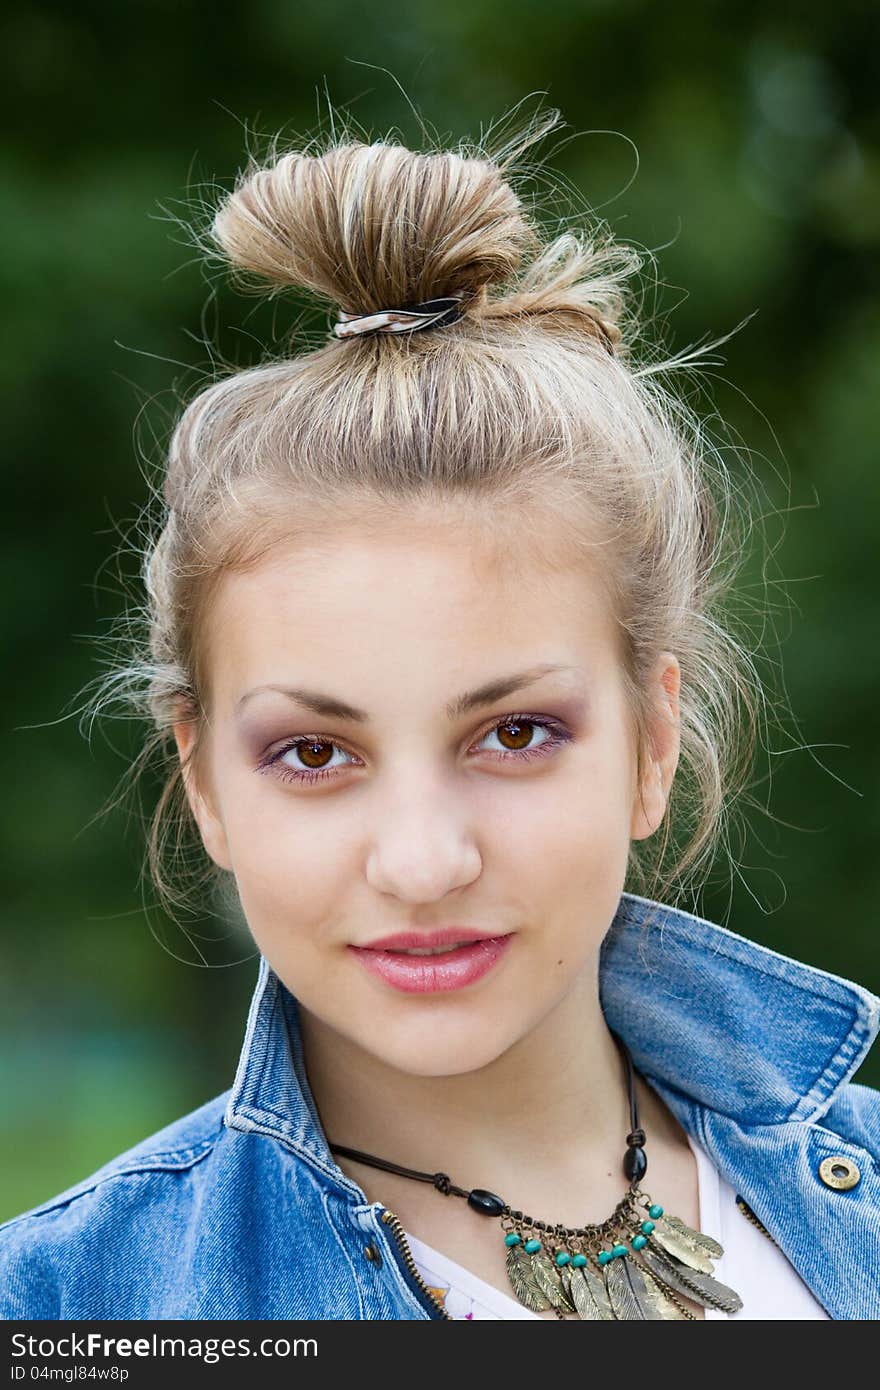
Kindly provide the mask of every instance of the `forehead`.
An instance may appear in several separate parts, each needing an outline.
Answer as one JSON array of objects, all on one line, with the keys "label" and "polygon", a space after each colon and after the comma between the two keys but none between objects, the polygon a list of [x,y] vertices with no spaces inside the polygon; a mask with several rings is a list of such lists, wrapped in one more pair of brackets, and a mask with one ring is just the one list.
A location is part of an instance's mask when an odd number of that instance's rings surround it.
[{"label": "forehead", "polygon": [[412,510],[405,514],[339,518],[339,525],[281,540],[249,570],[226,574],[215,590],[203,635],[206,673],[218,700],[230,707],[250,684],[317,677],[359,685],[365,700],[394,680],[426,688],[460,682],[545,661],[595,667],[614,643],[614,621],[602,567],[602,546],[590,558],[566,541],[551,517],[487,519],[474,510],[469,514]]}]

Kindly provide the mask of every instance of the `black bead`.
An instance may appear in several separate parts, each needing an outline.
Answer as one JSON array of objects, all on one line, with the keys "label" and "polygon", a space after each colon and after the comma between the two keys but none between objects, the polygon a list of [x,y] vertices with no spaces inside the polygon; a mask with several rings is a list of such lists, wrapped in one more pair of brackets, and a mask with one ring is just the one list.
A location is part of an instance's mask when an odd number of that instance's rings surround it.
[{"label": "black bead", "polygon": [[624,1174],[630,1181],[639,1180],[645,1175],[647,1168],[647,1159],[644,1149],[639,1146],[633,1146],[628,1148],[624,1156],[623,1165]]},{"label": "black bead", "polygon": [[505,1202],[498,1196],[486,1190],[480,1189],[475,1189],[468,1193],[467,1202],[474,1210],[489,1216],[500,1216],[505,1208]]}]

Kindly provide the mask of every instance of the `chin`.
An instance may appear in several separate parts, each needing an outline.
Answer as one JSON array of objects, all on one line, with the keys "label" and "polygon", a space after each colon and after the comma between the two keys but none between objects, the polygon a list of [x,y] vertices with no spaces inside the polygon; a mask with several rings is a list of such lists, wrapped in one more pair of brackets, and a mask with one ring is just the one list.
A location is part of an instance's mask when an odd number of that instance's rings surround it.
[{"label": "chin", "polygon": [[408,1075],[426,1078],[459,1076],[478,1071],[492,1064],[516,1039],[499,1042],[488,1036],[488,1029],[477,1024],[473,1029],[455,1029],[456,1036],[439,1037],[435,1040],[402,1038],[399,1046],[394,1047],[394,1040],[385,1035],[386,1046],[380,1054],[374,1046],[367,1045],[367,1049],[390,1067]]}]

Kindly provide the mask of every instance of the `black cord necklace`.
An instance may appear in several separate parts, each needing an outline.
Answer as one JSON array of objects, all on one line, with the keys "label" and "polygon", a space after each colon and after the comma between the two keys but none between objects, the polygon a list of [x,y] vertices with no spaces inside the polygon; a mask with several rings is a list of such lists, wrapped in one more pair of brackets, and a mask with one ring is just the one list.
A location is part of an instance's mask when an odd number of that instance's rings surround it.
[{"label": "black cord necklace", "polygon": [[572,1314],[586,1320],[697,1320],[683,1304],[680,1296],[731,1314],[743,1306],[737,1293],[712,1277],[713,1263],[724,1251],[717,1241],[669,1214],[639,1185],[647,1170],[644,1130],[640,1127],[633,1065],[629,1051],[619,1036],[612,1032],[626,1065],[631,1125],[621,1166],[630,1187],[605,1222],[576,1228],[535,1220],[485,1188],[465,1189],[455,1185],[447,1174],[421,1172],[349,1147],[329,1143],[331,1151],[394,1174],[432,1184],[440,1193],[465,1198],[472,1209],[486,1216],[499,1218],[505,1241],[507,1270],[512,1290],[521,1303],[535,1313],[553,1308],[560,1319]]}]

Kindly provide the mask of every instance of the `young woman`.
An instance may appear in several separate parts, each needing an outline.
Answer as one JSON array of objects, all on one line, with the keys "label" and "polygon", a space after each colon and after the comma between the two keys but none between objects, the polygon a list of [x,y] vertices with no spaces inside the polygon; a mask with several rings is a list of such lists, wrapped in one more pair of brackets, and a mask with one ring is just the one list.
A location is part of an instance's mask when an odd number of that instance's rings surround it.
[{"label": "young woman", "polygon": [[214,881],[232,886],[261,960],[238,1068],[230,1089],[0,1230],[0,1311],[5,1318],[514,1319],[876,1318],[880,1313],[880,1093],[851,1081],[877,1034],[879,999],[858,984],[767,949],[672,902],[706,865],[748,771],[761,695],[754,665],[722,618],[738,493],[694,417],[638,356],[639,327],[622,290],[640,257],[601,233],[544,235],[516,190],[515,157],[557,121],[551,112],[502,150],[418,151],[346,137],[249,168],[215,214],[213,236],[232,265],[281,289],[305,286],[339,309],[330,334],[313,349],[224,377],[187,405],[172,439],[159,527],[144,558],[150,632],[137,661],[116,674],[147,707],[173,763],[150,842],[157,886],[170,887],[158,854],[188,817]]}]

